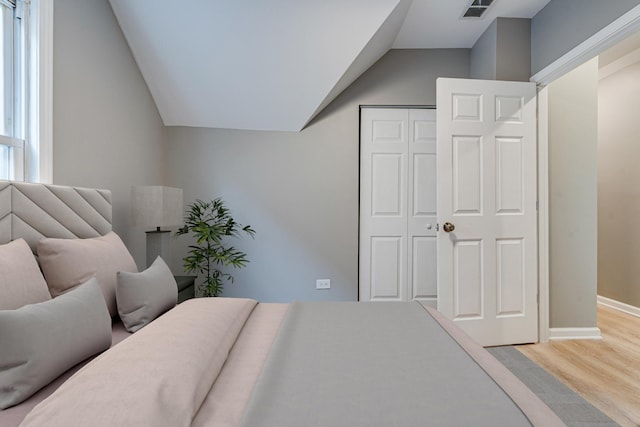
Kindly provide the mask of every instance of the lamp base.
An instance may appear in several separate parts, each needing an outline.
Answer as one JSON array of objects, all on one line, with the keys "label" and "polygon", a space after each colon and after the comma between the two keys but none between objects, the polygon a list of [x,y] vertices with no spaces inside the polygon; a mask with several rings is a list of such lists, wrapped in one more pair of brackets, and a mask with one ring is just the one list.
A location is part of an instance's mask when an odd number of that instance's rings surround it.
[{"label": "lamp base", "polygon": [[146,234],[146,255],[147,267],[149,267],[159,255],[168,265],[170,252],[169,247],[170,230],[160,230],[158,226],[158,229],[153,231],[147,231]]}]

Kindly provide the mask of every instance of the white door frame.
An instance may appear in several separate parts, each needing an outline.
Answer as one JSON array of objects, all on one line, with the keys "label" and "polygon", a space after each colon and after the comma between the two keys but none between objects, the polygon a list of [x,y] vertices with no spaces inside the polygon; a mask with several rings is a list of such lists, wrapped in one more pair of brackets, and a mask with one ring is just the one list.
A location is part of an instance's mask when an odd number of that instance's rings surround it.
[{"label": "white door frame", "polygon": [[538,89],[538,153],[539,157],[538,172],[538,190],[539,212],[538,230],[539,236],[538,248],[539,254],[539,342],[548,342],[549,338],[549,221],[548,172],[548,118],[547,85],[588,60],[598,55],[628,36],[640,30],[640,5],[635,7],[543,69],[531,77],[529,81],[537,83]]}]

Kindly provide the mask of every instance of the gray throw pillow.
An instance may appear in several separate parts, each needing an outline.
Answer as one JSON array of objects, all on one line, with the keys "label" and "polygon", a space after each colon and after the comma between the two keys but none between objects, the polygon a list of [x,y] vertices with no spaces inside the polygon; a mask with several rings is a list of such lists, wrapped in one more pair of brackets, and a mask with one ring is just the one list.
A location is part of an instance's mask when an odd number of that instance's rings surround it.
[{"label": "gray throw pillow", "polygon": [[158,257],[149,268],[140,273],[118,272],[116,290],[116,298],[119,315],[124,325],[129,332],[134,332],[146,325],[162,314],[175,306],[177,302],[177,285],[172,273],[162,258]]},{"label": "gray throw pillow", "polygon": [[71,367],[93,355],[110,347],[111,343],[111,319],[100,288],[94,277],[84,284],[63,295],[48,301],[27,305],[15,310],[0,310],[0,410],[22,402]]}]

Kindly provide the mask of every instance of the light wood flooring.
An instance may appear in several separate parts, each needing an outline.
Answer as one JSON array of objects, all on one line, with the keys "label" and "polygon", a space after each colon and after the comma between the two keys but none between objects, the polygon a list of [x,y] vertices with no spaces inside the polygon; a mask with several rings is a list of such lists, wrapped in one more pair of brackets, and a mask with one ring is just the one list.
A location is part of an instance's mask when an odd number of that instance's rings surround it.
[{"label": "light wood flooring", "polygon": [[606,307],[598,305],[598,326],[602,332],[603,340],[585,340],[555,341],[548,343],[517,346],[520,351],[556,377],[622,426],[640,426],[640,318]]}]

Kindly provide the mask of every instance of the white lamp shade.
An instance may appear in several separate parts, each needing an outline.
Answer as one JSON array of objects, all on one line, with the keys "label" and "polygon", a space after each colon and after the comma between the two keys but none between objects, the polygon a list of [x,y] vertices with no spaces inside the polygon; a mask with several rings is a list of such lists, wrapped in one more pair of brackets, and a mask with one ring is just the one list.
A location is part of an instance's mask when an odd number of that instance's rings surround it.
[{"label": "white lamp shade", "polygon": [[134,186],[132,189],[132,207],[133,221],[134,225],[140,225],[152,227],[169,227],[183,225],[183,189],[161,186]]}]

